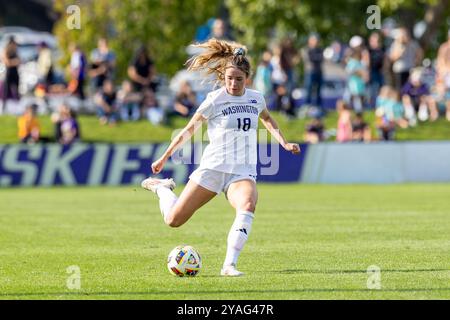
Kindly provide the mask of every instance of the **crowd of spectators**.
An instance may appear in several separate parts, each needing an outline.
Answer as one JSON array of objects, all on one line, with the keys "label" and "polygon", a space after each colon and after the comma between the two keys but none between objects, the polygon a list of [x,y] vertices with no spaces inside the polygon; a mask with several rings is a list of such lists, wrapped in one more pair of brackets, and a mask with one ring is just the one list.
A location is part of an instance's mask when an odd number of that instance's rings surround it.
[{"label": "crowd of spectators", "polygon": [[[328,47],[333,56],[326,58],[339,66],[346,73],[345,88],[335,105],[338,118],[334,137],[338,142],[384,140],[394,140],[396,130],[415,126],[421,121],[435,121],[443,115],[450,122],[450,30],[446,42],[440,46],[435,64],[424,58],[424,53],[406,28],[400,28],[389,38],[378,32],[374,32],[366,39],[356,34],[345,44],[335,41]],[[163,110],[156,99],[159,84],[154,60],[145,46],[139,47],[129,64],[126,78],[119,83],[116,74],[116,54],[110,49],[107,38],[100,38],[95,49],[88,56],[78,44],[70,44],[70,61],[67,67],[70,77],[65,89],[54,81],[54,63],[50,49],[44,42],[39,47],[38,65],[39,81],[35,91],[36,95],[63,91],[81,99],[92,98],[100,124],[114,126],[121,121],[125,122],[146,119],[153,125],[169,123],[173,117],[191,117],[201,101],[189,82],[184,80],[175,93],[171,110]],[[326,55],[319,34],[314,33],[309,35],[304,47],[298,48],[290,37],[270,44],[261,56],[255,70],[252,86],[264,94],[269,109],[282,112],[290,119],[297,118],[301,109],[315,110],[306,126],[304,140],[311,143],[323,141],[330,137],[322,119],[328,113],[323,103],[324,68]],[[10,99],[18,99],[19,73],[20,58],[17,53],[17,45],[12,37],[1,56],[7,72],[2,91],[3,106]],[[55,140],[65,144],[80,140],[80,130],[74,112],[64,103],[51,118],[55,125]],[[39,125],[35,115],[35,106],[29,106],[18,122],[20,141],[39,141]],[[201,42],[211,37],[233,40],[223,20],[216,19],[199,29],[196,39]],[[303,87],[304,96],[300,104],[294,98],[293,90]],[[374,113],[374,123],[368,123],[365,119],[368,112]],[[376,135],[372,135],[371,128],[375,129]]]}]

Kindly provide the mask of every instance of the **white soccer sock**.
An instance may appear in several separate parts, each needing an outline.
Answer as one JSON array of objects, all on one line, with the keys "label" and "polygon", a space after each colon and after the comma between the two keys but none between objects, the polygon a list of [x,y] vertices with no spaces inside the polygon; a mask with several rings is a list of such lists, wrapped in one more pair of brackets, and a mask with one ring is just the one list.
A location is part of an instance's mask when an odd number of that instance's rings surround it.
[{"label": "white soccer sock", "polygon": [[249,211],[245,211],[237,210],[236,217],[228,235],[227,246],[227,251],[225,260],[223,265],[226,266],[232,265],[236,265],[239,255],[245,244],[247,240],[251,230],[252,223],[254,218],[254,214]]},{"label": "white soccer sock", "polygon": [[160,209],[164,219],[166,222],[166,218],[175,204],[178,198],[172,190],[166,187],[160,186],[156,191],[157,196],[158,194],[160,205]]}]

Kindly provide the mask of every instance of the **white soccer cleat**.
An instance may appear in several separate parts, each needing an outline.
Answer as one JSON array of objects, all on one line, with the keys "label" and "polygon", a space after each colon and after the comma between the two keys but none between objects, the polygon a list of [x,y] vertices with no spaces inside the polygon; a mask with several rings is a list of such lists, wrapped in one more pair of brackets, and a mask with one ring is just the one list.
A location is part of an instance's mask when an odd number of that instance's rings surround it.
[{"label": "white soccer cleat", "polygon": [[168,188],[172,191],[176,186],[176,185],[172,178],[163,179],[159,179],[150,177],[142,181],[141,186],[145,189],[153,192],[156,193],[156,190],[160,187],[164,187]]},{"label": "white soccer cleat", "polygon": [[240,276],[245,275],[243,274],[245,273],[238,271],[234,265],[230,265],[228,266],[224,266],[221,270],[221,276],[237,277]]}]

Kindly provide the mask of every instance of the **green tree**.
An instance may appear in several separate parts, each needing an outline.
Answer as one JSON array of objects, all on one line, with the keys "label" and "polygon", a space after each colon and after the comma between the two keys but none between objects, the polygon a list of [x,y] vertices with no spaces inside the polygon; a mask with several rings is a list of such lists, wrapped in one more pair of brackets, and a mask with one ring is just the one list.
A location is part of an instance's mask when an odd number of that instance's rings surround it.
[{"label": "green tree", "polygon": [[108,37],[110,47],[115,51],[117,58],[118,74],[119,78],[125,77],[127,67],[136,49],[142,44],[146,45],[154,58],[157,70],[162,73],[172,75],[182,67],[187,56],[185,50],[187,45],[191,43],[194,38],[197,27],[205,23],[208,19],[216,14],[219,6],[219,1],[173,0],[134,0],[130,1],[114,0],[92,0],[78,1],[77,5],[81,8],[81,30],[71,30],[67,28],[66,23],[67,16],[66,10],[68,6],[73,4],[73,0],[56,0],[54,4],[55,11],[59,13],[60,18],[55,25],[54,31],[58,39],[60,47],[64,53],[61,64],[66,66],[70,58],[67,49],[70,42],[78,42],[87,54],[96,47],[98,37]]},{"label": "green tree", "polygon": [[229,10],[232,25],[237,32],[238,39],[247,45],[256,55],[267,47],[269,38],[290,36],[297,40],[297,45],[304,44],[307,36],[311,32],[320,33],[325,42],[335,39],[346,41],[355,34],[366,36],[373,30],[367,30],[366,21],[369,16],[366,9],[371,5],[376,4],[380,5],[382,18],[392,16],[411,29],[417,21],[425,20],[427,27],[425,33],[421,36],[420,42],[423,48],[427,49],[440,30],[445,30],[445,19],[450,13],[450,0],[340,0],[336,1],[296,0],[285,0],[281,1],[273,0],[225,0]]}]

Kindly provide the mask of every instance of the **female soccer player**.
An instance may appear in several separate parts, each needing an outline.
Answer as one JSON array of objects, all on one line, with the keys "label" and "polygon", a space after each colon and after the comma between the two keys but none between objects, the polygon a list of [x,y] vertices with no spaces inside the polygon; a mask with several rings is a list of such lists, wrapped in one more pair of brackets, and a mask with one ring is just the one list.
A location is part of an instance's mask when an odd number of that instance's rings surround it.
[{"label": "female soccer player", "polygon": [[250,64],[244,47],[240,44],[213,39],[196,46],[204,49],[204,51],[188,60],[188,70],[203,71],[210,75],[214,75],[223,87],[209,93],[204,101],[198,108],[187,125],[172,141],[162,157],[151,164],[153,174],[160,173],[166,162],[174,152],[190,139],[203,122],[207,122],[208,128],[209,144],[204,151],[199,167],[190,175],[189,180],[179,198],[173,192],[176,183],[171,179],[158,179],[150,177],[142,181],[142,187],[157,194],[160,201],[160,207],[165,223],[172,227],[180,227],[201,207],[223,191],[230,204],[236,211],[236,217],[228,235],[226,257],[221,272],[222,276],[239,276],[244,274],[236,269],[237,259],[248,238],[251,228],[258,196],[256,186],[256,154],[258,117],[268,130],[286,150],[296,154],[301,152],[298,144],[287,142],[279,130],[277,124],[268,112],[263,95],[257,91],[245,87],[246,80],[250,77]]}]

